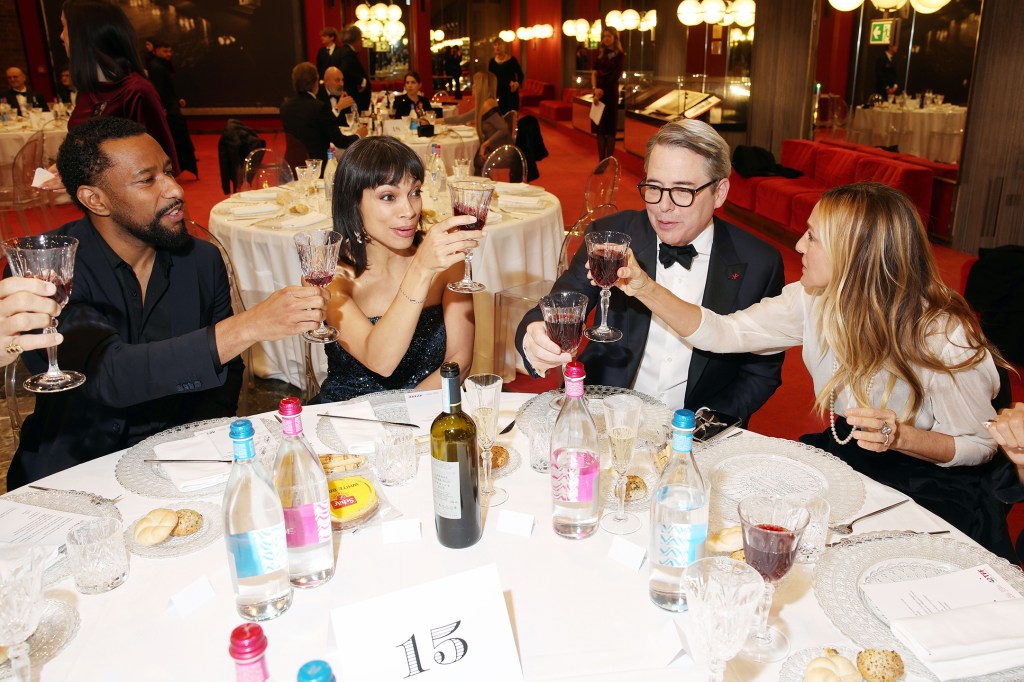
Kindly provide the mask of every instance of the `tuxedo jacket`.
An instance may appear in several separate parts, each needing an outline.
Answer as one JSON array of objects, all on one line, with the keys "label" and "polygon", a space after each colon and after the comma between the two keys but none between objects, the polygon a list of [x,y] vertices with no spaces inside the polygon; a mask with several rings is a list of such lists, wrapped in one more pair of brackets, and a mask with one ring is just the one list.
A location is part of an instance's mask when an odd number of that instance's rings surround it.
[{"label": "tuxedo jacket", "polygon": [[326,46],[322,46],[318,51],[316,57],[316,63],[318,74],[322,80],[326,69],[332,66],[342,69],[341,53],[343,48],[342,44],[335,44],[333,52],[330,54]]},{"label": "tuxedo jacket", "polygon": [[5,101],[22,116],[25,115],[21,108],[18,98],[19,94],[26,97],[28,103],[33,107],[45,110],[48,108],[44,97],[30,88],[27,88],[25,92],[20,93],[10,88],[0,96]]},{"label": "tuxedo jacket", "polygon": [[[355,50],[350,45],[340,45],[334,54],[340,54],[340,62],[339,67],[343,74],[345,91],[356,100],[359,111],[364,111],[369,109],[371,98],[371,85],[369,77]],[[365,86],[361,85],[365,82]]]},{"label": "tuxedo jacket", "polygon": [[[784,283],[783,261],[777,250],[744,230],[715,217],[713,245],[702,306],[724,315],[743,309],[765,298],[778,295]],[[670,405],[673,410],[682,407],[694,410],[704,406],[741,419],[745,424],[751,415],[767,401],[781,383],[781,367],[785,355],[723,354],[694,349],[689,368],[684,406]],[[607,324],[622,331],[624,339],[613,343],[589,343],[579,357],[586,367],[588,384],[631,388],[637,374],[647,341],[651,318],[651,311],[640,302],[612,287]],[[656,278],[658,241],[645,211],[628,210],[597,220],[588,231],[618,231],[631,236],[631,246],[638,263],[651,278]],[[555,283],[553,291],[570,290],[587,294],[589,315],[599,300],[600,288],[588,282],[586,272],[587,253],[585,247],[578,250],[569,268]],[[516,331],[516,348],[523,355],[523,340],[527,325],[543,318],[538,306],[525,315]]]},{"label": "tuxedo jacket", "polygon": [[308,93],[300,93],[282,103],[280,111],[284,131],[297,139],[304,145],[307,157],[326,160],[328,145],[333,143],[336,148],[345,149],[357,140],[359,136],[342,134],[339,127],[339,119],[334,116],[329,105]]}]

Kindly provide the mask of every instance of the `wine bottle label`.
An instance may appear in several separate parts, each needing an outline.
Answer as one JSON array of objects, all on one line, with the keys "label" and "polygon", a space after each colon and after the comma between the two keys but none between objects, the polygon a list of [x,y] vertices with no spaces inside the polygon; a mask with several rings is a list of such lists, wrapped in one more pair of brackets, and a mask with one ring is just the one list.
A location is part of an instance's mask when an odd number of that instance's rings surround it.
[{"label": "wine bottle label", "polygon": [[331,539],[330,503],[325,501],[292,507],[283,508],[287,538],[287,547],[292,548],[299,548],[322,543]]},{"label": "wine bottle label", "polygon": [[461,495],[459,462],[444,462],[432,457],[431,465],[434,507],[435,514],[443,518],[454,520],[462,519]]},{"label": "wine bottle label", "polygon": [[703,557],[707,534],[707,524],[682,524],[664,523],[657,526],[657,551],[655,559],[658,565],[677,568],[683,568]]},{"label": "wine bottle label", "polygon": [[287,568],[287,546],[285,538],[285,528],[283,523],[274,526],[236,534],[227,534],[227,545],[235,564],[235,573],[238,579],[253,578]]}]

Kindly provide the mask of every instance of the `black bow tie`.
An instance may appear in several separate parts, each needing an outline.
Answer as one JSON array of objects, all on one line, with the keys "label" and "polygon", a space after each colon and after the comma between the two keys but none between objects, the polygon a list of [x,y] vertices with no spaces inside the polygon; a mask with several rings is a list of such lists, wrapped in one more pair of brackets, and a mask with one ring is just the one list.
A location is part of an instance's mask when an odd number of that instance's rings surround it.
[{"label": "black bow tie", "polygon": [[674,246],[662,243],[659,247],[658,258],[662,265],[667,268],[672,266],[673,264],[678,263],[688,270],[690,269],[693,259],[697,256],[697,252],[695,248],[691,243],[683,246]]}]

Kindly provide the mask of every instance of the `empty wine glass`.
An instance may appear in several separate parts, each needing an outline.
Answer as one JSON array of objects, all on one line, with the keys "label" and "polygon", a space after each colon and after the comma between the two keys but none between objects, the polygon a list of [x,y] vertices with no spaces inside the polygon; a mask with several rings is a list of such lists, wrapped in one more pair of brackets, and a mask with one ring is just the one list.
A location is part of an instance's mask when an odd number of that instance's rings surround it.
[{"label": "empty wine glass", "polygon": [[305,162],[306,167],[314,169],[313,172],[314,179],[318,179],[321,173],[323,165],[323,160],[318,158],[307,158]]},{"label": "empty wine glass", "polygon": [[[494,189],[494,185],[491,181],[468,180],[460,180],[449,183],[453,215],[472,215],[477,219],[474,223],[460,226],[461,230],[483,230],[486,223],[490,203]],[[462,293],[473,293],[485,290],[486,286],[473,280],[472,266],[473,254],[473,248],[466,248],[464,277],[459,282],[447,284],[450,290]]]},{"label": "empty wine glass", "polygon": [[738,510],[742,526],[745,561],[764,577],[765,586],[757,624],[743,649],[744,658],[760,662],[770,662],[782,660],[789,653],[789,639],[779,630],[768,626],[767,622],[774,592],[774,583],[782,579],[792,567],[801,538],[809,522],[809,512],[791,499],[773,496],[749,496],[740,501]]},{"label": "empty wine glass", "polygon": [[[559,345],[562,352],[567,352],[574,359],[584,337],[583,332],[587,313],[588,297],[584,294],[571,291],[559,291],[540,298],[540,305],[548,336]],[[565,396],[560,396],[551,400],[550,404],[553,409],[560,410]]]},{"label": "empty wine glass", "polygon": [[19,682],[28,682],[32,679],[28,645],[26,641],[36,630],[42,615],[44,602],[42,598],[45,559],[49,553],[49,548],[33,545],[0,543],[0,646],[7,647],[15,679]]},{"label": "empty wine glass", "polygon": [[494,374],[477,374],[467,378],[465,383],[467,410],[476,424],[478,442],[482,449],[483,477],[483,489],[481,495],[489,507],[498,506],[509,498],[506,490],[493,487],[492,466],[492,449],[496,435],[496,431],[502,385],[502,378]]},{"label": "empty wine glass", "polygon": [[[329,285],[335,275],[341,243],[340,235],[330,229],[316,229],[300,232],[293,237],[298,252],[303,278],[307,283],[322,289]],[[303,333],[302,337],[311,342],[324,344],[334,342],[338,339],[338,330],[322,321],[319,328]]]},{"label": "empty wine glass", "polygon": [[683,571],[682,585],[686,595],[689,617],[688,640],[695,658],[706,660],[711,682],[722,682],[726,665],[739,651],[748,635],[756,609],[764,592],[764,581],[758,572],[745,563],[726,557],[708,557],[693,562]]},{"label": "empty wine glass", "polygon": [[607,325],[607,315],[610,296],[610,289],[618,279],[618,270],[625,266],[631,237],[622,233],[611,231],[589,232],[585,238],[589,260],[590,274],[594,281],[601,289],[600,309],[601,313],[601,321],[599,327],[586,329],[585,334],[588,339],[598,342],[615,342],[622,338],[622,332]]},{"label": "empty wine glass", "polygon": [[636,514],[625,512],[626,475],[633,453],[641,417],[642,401],[634,395],[620,394],[604,398],[602,402],[605,415],[606,430],[610,445],[613,467],[617,475],[615,490],[618,504],[616,512],[607,512],[601,519],[601,527],[611,533],[621,535],[630,534],[637,531],[641,526],[640,518]]},{"label": "empty wine glass", "polygon": [[[53,283],[57,289],[53,297],[62,311],[71,294],[75,257],[78,244],[78,239],[61,235],[37,235],[6,240],[2,245],[14,275],[39,279]],[[71,389],[79,386],[85,382],[85,375],[76,371],[64,371],[59,368],[57,358],[57,348],[52,346],[47,349],[48,367],[47,372],[29,377],[23,384],[28,391],[39,393],[52,393]],[[50,326],[43,330],[44,334],[57,333],[58,318],[51,318]]]}]

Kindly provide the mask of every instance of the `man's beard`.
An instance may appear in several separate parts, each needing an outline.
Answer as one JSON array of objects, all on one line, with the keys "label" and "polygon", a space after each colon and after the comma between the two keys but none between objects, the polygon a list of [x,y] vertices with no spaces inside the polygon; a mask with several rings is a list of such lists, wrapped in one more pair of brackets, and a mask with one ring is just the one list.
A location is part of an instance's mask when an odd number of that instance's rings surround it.
[{"label": "man's beard", "polygon": [[111,216],[117,224],[130,234],[141,241],[150,245],[159,250],[164,250],[174,253],[186,251],[192,240],[185,227],[183,219],[170,228],[166,228],[161,224],[161,220],[166,214],[183,206],[184,202],[179,200],[158,211],[150,222],[145,224],[137,222],[130,216],[117,211],[112,212]]}]

